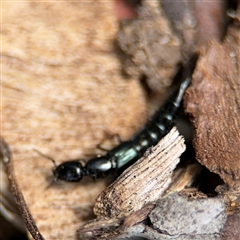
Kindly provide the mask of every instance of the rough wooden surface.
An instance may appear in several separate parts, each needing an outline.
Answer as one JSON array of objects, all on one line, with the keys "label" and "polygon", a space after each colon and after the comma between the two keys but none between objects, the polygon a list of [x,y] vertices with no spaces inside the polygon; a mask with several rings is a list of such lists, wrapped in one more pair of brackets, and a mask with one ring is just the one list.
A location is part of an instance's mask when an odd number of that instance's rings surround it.
[{"label": "rough wooden surface", "polygon": [[90,221],[79,229],[77,233],[82,234],[91,233],[92,239],[110,239],[114,239],[127,229],[136,224],[143,221],[147,218],[150,211],[154,208],[156,201],[160,198],[171,183],[173,170],[175,169],[180,160],[180,156],[184,152],[186,147],[183,138],[174,126],[171,131],[155,146],[149,148],[145,155],[121,174],[116,181],[115,181],[104,190],[97,199],[94,208],[94,212],[97,216],[97,220]]},{"label": "rough wooden surface", "polygon": [[69,184],[60,182],[46,189],[52,180],[52,163],[34,152],[34,148],[56,159],[57,163],[68,159],[87,158],[96,153],[96,146],[105,139],[107,134],[119,134],[123,139],[127,139],[135,133],[144,123],[147,118],[144,93],[138,82],[131,79],[125,79],[121,73],[121,64],[116,54],[114,47],[118,26],[114,13],[112,1],[98,2],[94,1],[80,2],[26,2],[2,2],[2,18],[4,22],[2,34],[2,134],[10,145],[13,153],[16,178],[31,211],[43,236],[47,239],[75,239],[77,229],[88,219],[92,217],[92,207],[98,194],[106,187],[106,181],[100,181],[95,182],[87,179],[81,183]]},{"label": "rough wooden surface", "polygon": [[[157,239],[162,240],[173,239],[184,240],[189,239],[220,240],[222,236],[222,231],[227,220],[225,209],[224,199],[218,197],[210,198],[194,189],[190,189],[179,193],[175,192],[161,198],[152,205],[147,205],[142,209],[137,211],[125,219],[123,224],[119,229],[118,226],[122,224],[121,221],[112,221],[104,219],[93,222],[89,225],[92,228],[87,228],[92,239],[117,239],[121,240],[134,239]],[[232,221],[228,223],[230,227],[233,224]],[[230,229],[226,229],[228,232]]]},{"label": "rough wooden surface", "polygon": [[[67,159],[82,158],[86,159],[97,152],[95,146],[111,134],[118,134],[124,139],[128,139],[147,119],[147,108],[143,91],[139,82],[124,78],[121,73],[122,67],[114,44],[117,36],[118,26],[114,12],[113,1],[98,2],[94,1],[64,2],[6,2],[2,2],[2,50],[1,54],[2,66],[2,134],[13,149],[16,179],[41,232],[48,239],[77,239],[76,229],[92,217],[92,208],[96,197],[106,185],[104,181],[95,182],[88,179],[79,184],[58,183],[47,189],[52,179],[52,163],[33,152],[34,148],[56,159],[58,163]],[[196,130],[195,146],[198,160],[209,169],[217,173],[229,184],[234,187],[239,179],[239,158],[235,150],[239,143],[239,82],[237,78],[239,71],[239,26],[235,25],[228,33],[223,44],[212,43],[207,51],[203,51],[196,71],[192,89],[186,99],[189,103],[188,108],[193,117]],[[198,22],[200,41],[207,43],[213,36],[221,37],[221,29],[208,28],[213,34],[206,35],[205,26],[220,26],[221,16],[216,24],[209,23],[208,18]],[[224,233],[226,237],[238,236],[239,213],[235,213],[229,220]],[[191,41],[196,38],[187,31],[182,33],[185,41]],[[137,227],[139,231],[149,231],[140,223]],[[141,219],[146,216],[146,212],[141,212],[136,215]],[[234,200],[230,204],[236,208],[239,201]],[[149,236],[157,236],[154,229]],[[176,72],[174,65],[170,76]],[[232,194],[230,199],[235,199],[236,194]],[[213,15],[211,21],[217,20]],[[179,10],[176,6],[178,16]]]},{"label": "rough wooden surface", "polygon": [[126,240],[130,237],[140,238],[165,240],[170,239],[186,240],[195,239],[202,239],[206,240],[221,239],[221,231],[226,221],[225,208],[223,199],[214,198],[210,199],[203,199],[199,198],[195,199],[188,198],[182,196],[177,193],[173,193],[159,200],[154,208],[149,215],[149,222],[147,223],[138,224],[130,228],[116,239]]},{"label": "rough wooden surface", "polygon": [[155,201],[160,197],[170,184],[173,171],[176,167],[180,160],[180,156],[184,152],[186,148],[183,137],[180,135],[175,126],[157,145],[149,149],[144,156],[122,173],[120,177],[100,194],[96,201],[94,212],[98,217],[113,218],[121,218],[127,216],[136,211],[141,209],[145,205]]},{"label": "rough wooden surface", "polygon": [[232,26],[228,31],[222,44],[213,41],[207,49],[202,51],[194,74],[192,83],[189,89],[187,90],[185,99],[187,103],[186,110],[192,117],[192,121],[195,129],[195,135],[194,142],[197,160],[211,171],[220,175],[224,182],[232,186],[235,180],[240,180],[240,158],[239,154],[240,138],[240,74],[239,76],[240,64],[239,37],[239,26]]}]

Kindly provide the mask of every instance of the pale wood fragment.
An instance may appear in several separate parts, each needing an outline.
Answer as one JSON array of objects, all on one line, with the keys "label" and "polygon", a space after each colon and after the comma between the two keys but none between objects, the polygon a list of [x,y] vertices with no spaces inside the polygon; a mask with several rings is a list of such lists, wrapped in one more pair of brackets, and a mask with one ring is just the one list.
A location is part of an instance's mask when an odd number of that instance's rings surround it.
[{"label": "pale wood fragment", "polygon": [[123,173],[118,179],[105,190],[100,195],[97,199],[94,209],[94,213],[98,216],[112,218],[120,218],[129,215],[129,214],[138,210],[148,203],[156,201],[166,189],[170,183],[172,173],[179,161],[179,158],[185,150],[185,146],[183,137],[178,135],[180,134],[175,127],[155,146],[150,148],[143,157],[125,171]]}]

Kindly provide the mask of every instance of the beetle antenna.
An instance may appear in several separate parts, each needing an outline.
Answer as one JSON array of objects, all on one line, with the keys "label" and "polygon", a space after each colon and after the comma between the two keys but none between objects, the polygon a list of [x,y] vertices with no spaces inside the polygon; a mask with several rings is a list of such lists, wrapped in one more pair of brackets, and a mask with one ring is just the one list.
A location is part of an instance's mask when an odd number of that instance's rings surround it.
[{"label": "beetle antenna", "polygon": [[52,161],[54,165],[55,169],[57,166],[56,161],[52,158],[51,157],[44,154],[36,149],[33,149],[33,151],[37,152],[39,155],[43,157]]}]

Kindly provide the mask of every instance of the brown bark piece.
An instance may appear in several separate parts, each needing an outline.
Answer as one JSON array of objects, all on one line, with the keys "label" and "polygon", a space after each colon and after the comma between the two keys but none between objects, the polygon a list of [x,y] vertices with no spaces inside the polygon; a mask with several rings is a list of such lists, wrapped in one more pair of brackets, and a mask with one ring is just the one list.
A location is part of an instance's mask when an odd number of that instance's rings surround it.
[{"label": "brown bark piece", "polygon": [[240,139],[240,77],[239,72],[240,68],[239,33],[238,26],[230,28],[224,42],[221,44],[214,42],[211,43],[207,51],[202,51],[201,56],[198,62],[193,78],[192,83],[185,95],[186,104],[186,111],[191,115],[195,130],[195,135],[194,142],[197,160],[211,171],[220,175],[223,180],[231,186],[235,180],[240,179],[240,157],[239,153]]},{"label": "brown bark piece", "polygon": [[94,155],[97,144],[104,140],[106,133],[118,134],[125,140],[132,136],[145,122],[147,118],[147,109],[143,91],[138,82],[131,79],[125,79],[121,73],[121,63],[114,51],[114,43],[118,29],[118,25],[114,12],[113,1],[100,2],[95,1],[61,2],[6,2],[2,2],[2,59],[2,134],[12,149],[16,180],[40,231],[46,239],[57,240],[76,239],[76,229],[92,217],[92,209],[96,196],[106,187],[106,181],[93,181],[87,178],[80,183],[72,183],[58,182],[47,189],[52,180],[52,162],[33,152],[34,148],[54,158],[58,164],[69,159],[82,158],[86,159],[90,158],[89,154]]}]

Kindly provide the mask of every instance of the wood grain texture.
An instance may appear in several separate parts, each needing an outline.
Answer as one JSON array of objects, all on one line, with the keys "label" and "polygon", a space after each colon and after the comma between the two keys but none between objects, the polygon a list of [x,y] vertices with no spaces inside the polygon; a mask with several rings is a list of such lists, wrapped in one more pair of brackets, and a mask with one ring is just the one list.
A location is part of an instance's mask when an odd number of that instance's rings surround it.
[{"label": "wood grain texture", "polygon": [[26,2],[2,2],[3,11],[2,52],[2,134],[12,148],[16,180],[20,188],[42,234],[47,239],[56,240],[77,239],[76,231],[85,221],[93,217],[92,210],[96,196],[106,187],[106,180],[94,182],[88,179],[76,184],[59,182],[47,189],[52,180],[52,163],[33,152],[34,148],[56,159],[57,163],[70,159],[82,158],[87,159],[96,154],[96,146],[104,140],[107,134],[118,134],[124,139],[128,139],[143,125],[147,118],[147,106],[145,102],[144,93],[139,83],[133,79],[125,79],[121,73],[121,64],[114,47],[118,26],[114,13],[112,1],[98,2],[94,1],[76,2]]},{"label": "wood grain texture", "polygon": [[138,223],[141,225],[142,223],[148,227],[145,220],[148,218],[150,213],[155,206],[157,200],[162,198],[165,191],[168,187],[172,180],[172,173],[179,162],[179,158],[186,148],[183,137],[179,133],[175,126],[171,131],[155,146],[149,148],[143,157],[136,162],[122,173],[119,178],[106,188],[98,197],[94,208],[94,212],[97,216],[96,220],[91,220],[77,230],[82,237],[91,237],[91,239],[117,239],[126,234],[130,237],[140,236],[142,231],[139,229],[132,233],[127,234],[131,228]]},{"label": "wood grain texture", "polygon": [[100,194],[96,201],[94,212],[98,217],[115,218],[122,218],[140,209],[147,204],[156,201],[167,188],[171,181],[171,177],[172,173],[179,161],[179,158],[185,150],[184,138],[180,135],[175,126],[156,146],[149,148],[144,156],[126,170],[123,173],[118,179]]}]

